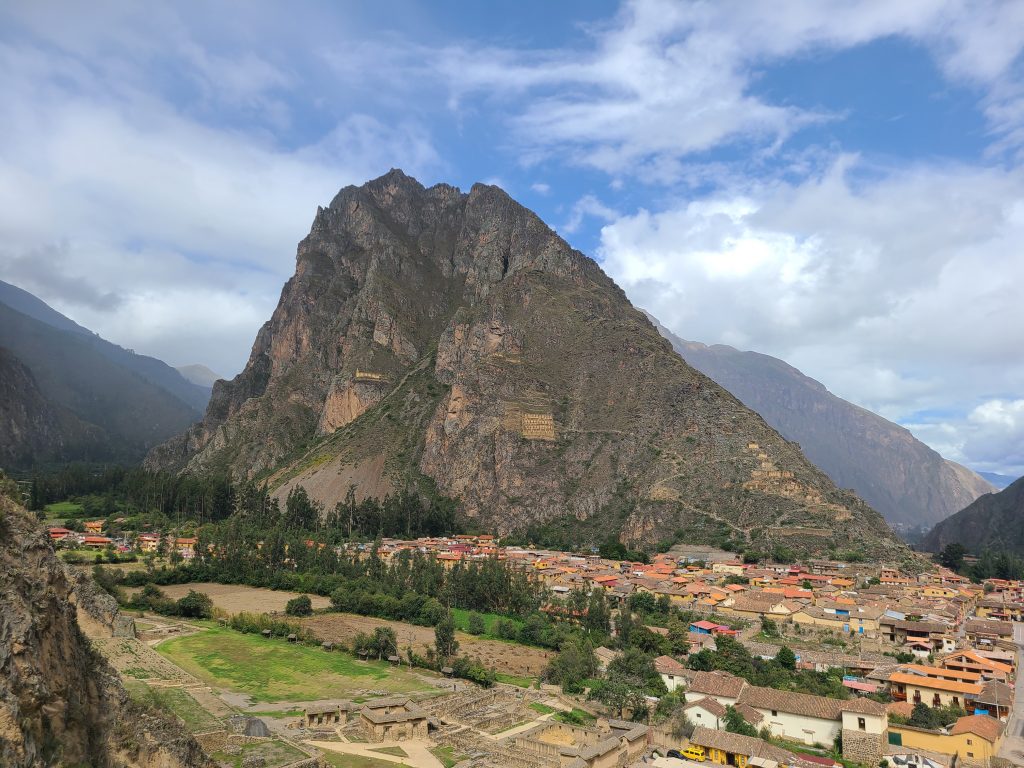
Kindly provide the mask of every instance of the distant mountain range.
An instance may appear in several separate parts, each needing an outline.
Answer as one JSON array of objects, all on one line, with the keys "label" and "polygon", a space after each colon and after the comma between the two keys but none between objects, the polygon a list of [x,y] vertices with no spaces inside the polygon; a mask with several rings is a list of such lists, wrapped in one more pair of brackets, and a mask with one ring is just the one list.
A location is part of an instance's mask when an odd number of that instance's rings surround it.
[{"label": "distant mountain range", "polygon": [[922,541],[920,549],[937,553],[950,543],[961,543],[971,553],[978,554],[987,549],[1012,552],[1024,556],[1024,478],[1020,478],[999,492],[982,496],[964,509],[935,526]]},{"label": "distant mountain range", "polygon": [[299,245],[295,273],[284,287],[279,305],[258,334],[245,370],[229,382],[218,382],[203,421],[148,454],[148,466],[199,473],[219,468],[264,480],[279,498],[298,485],[331,510],[354,487],[358,499],[406,490],[455,499],[466,524],[497,534],[515,534],[554,545],[586,547],[611,537],[646,547],[671,541],[726,542],[767,551],[776,546],[807,554],[854,550],[878,560],[910,556],[879,514],[854,494],[839,488],[798,450],[724,389],[686,364],[595,262],[573,249],[532,213],[495,186],[476,184],[467,194],[444,183],[428,189],[397,170],[359,187],[347,187],[316,213],[311,232]]},{"label": "distant mountain range", "polygon": [[210,388],[196,385],[158,359],[137,354],[105,340],[56,311],[30,293],[0,281],[0,358],[5,380],[0,395],[0,460],[8,467],[21,468],[40,463],[76,460],[101,461],[132,461],[140,459],[148,449],[196,421],[208,401]]},{"label": "distant mountain range", "polygon": [[191,364],[193,365],[178,366],[176,369],[184,378],[196,385],[207,389],[211,389],[214,383],[222,377],[217,374],[206,366],[199,364]]},{"label": "distant mountain range", "polygon": [[991,472],[979,472],[978,474],[986,480],[998,490],[1001,490],[1007,487],[1019,478]]},{"label": "distant mountain range", "polygon": [[838,486],[853,489],[899,531],[922,533],[994,488],[989,482],[967,468],[946,459],[918,440],[906,429],[834,395],[823,385],[778,358],[721,345],[712,346],[683,340],[652,318],[656,326],[688,363],[723,386],[788,439],[798,443],[809,459],[828,474]]}]

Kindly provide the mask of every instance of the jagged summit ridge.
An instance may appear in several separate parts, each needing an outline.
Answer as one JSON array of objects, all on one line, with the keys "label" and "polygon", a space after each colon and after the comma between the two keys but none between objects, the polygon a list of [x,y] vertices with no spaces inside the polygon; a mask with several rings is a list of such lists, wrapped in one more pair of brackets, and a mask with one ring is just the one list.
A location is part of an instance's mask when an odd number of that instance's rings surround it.
[{"label": "jagged summit ridge", "polygon": [[231,382],[217,382],[205,420],[149,456],[150,465],[197,471],[218,468],[267,479],[281,495],[298,482],[323,503],[334,505],[354,483],[360,496],[380,495],[405,486],[456,497],[465,516],[498,533],[555,524],[584,539],[614,533],[635,541],[686,535],[698,538],[786,539],[814,552],[845,538],[875,551],[900,548],[880,517],[853,495],[840,491],[797,450],[719,386],[687,366],[594,261],[573,249],[536,216],[496,187],[476,184],[467,194],[446,184],[426,188],[401,172],[393,171],[360,187],[346,187],[317,215],[310,233],[298,246],[295,274],[283,288],[280,304],[256,338],[247,368]]}]

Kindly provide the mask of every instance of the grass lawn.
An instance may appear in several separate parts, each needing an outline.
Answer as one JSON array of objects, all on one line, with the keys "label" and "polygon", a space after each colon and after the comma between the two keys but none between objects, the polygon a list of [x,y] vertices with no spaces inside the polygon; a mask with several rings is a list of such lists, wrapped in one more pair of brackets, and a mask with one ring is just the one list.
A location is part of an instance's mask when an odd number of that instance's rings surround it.
[{"label": "grass lawn", "polygon": [[306,754],[283,741],[273,741],[254,743],[242,745],[242,753],[235,755],[230,755],[220,752],[214,753],[210,756],[219,762],[224,762],[237,768],[241,768],[243,758],[253,755],[263,756],[265,768],[277,768],[305,758]]},{"label": "grass lawn", "polygon": [[532,709],[543,715],[552,713],[556,711],[556,709],[548,705],[546,705],[540,702],[533,702],[528,706]]},{"label": "grass lawn", "polygon": [[82,511],[82,505],[78,503],[69,501],[64,501],[46,505],[44,508],[48,518],[56,518],[71,517],[79,515]]},{"label": "grass lawn", "polygon": [[496,673],[496,680],[499,682],[514,685],[524,688],[529,688],[533,686],[535,682],[535,678],[524,676],[520,676],[502,673]]},{"label": "grass lawn", "polygon": [[125,680],[125,686],[132,698],[140,703],[159,708],[170,712],[179,718],[187,729],[193,732],[212,730],[222,726],[221,721],[206,710],[182,688],[152,688],[143,683],[132,680]]},{"label": "grass lawn", "polygon": [[444,746],[429,750],[437,759],[441,761],[445,768],[451,768],[459,762],[467,758],[466,756],[456,753],[453,747],[449,746]]},{"label": "grass lawn", "polygon": [[324,749],[321,758],[329,765],[339,768],[394,768],[398,764],[394,762],[357,755],[352,755],[333,752]]},{"label": "grass lawn", "polygon": [[396,694],[432,690],[406,668],[392,667],[385,662],[362,662],[342,653],[326,653],[318,647],[291,644],[279,639],[265,639],[259,635],[245,634],[227,628],[211,627],[202,632],[170,640],[156,646],[156,650],[190,673],[212,685],[249,695],[256,701],[299,701],[332,698],[350,698],[362,689],[383,690]]}]

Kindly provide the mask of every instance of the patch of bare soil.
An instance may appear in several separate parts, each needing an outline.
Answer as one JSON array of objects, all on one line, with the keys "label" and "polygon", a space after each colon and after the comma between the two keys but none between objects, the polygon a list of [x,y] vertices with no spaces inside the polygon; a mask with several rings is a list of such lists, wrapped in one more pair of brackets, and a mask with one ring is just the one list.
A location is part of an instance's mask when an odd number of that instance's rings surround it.
[{"label": "patch of bare soil", "polygon": [[[163,586],[159,588],[169,597],[176,600],[187,595],[190,589],[207,594],[212,600],[215,607],[222,609],[230,614],[245,612],[264,613],[283,612],[288,601],[302,593],[266,589],[240,585],[229,585],[213,583],[188,583]],[[331,602],[326,598],[314,595],[309,595],[314,609],[327,608]]]},{"label": "patch of bare soil", "polygon": [[[358,633],[372,633],[377,626],[389,626],[395,631],[399,648],[402,654],[408,646],[421,655],[435,642],[434,628],[419,626],[407,623],[344,613],[327,613],[301,620],[322,640],[349,644]],[[485,666],[494,668],[501,673],[524,676],[535,676],[541,674],[554,652],[527,646],[480,638],[457,631],[460,655],[464,654],[470,657],[478,657]]]}]

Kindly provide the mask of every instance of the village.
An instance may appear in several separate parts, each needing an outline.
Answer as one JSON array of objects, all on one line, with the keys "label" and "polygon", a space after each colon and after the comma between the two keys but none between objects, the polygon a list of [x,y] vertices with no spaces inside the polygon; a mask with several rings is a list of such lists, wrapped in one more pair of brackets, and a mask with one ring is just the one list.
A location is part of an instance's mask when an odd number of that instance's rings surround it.
[{"label": "village", "polygon": [[[691,614],[685,650],[656,656],[652,663],[670,697],[678,697],[680,715],[669,722],[634,721],[580,694],[571,696],[536,673],[516,686],[500,680],[490,688],[422,671],[408,694],[379,690],[288,705],[291,717],[264,715],[257,726],[245,708],[213,706],[219,725],[256,733],[291,744],[308,756],[347,755],[342,765],[527,765],[539,768],[589,768],[649,764],[679,767],[707,763],[743,766],[921,765],[942,768],[1020,764],[1024,751],[1015,683],[1023,626],[1024,583],[990,579],[980,585],[937,565],[911,574],[883,564],[818,560],[795,563],[745,563],[730,553],[708,547],[678,547],[642,563],[525,547],[503,546],[493,537],[469,535],[342,545],[351,555],[379,557],[384,564],[404,551],[420,552],[452,570],[458,564],[497,558],[520,568],[553,598],[599,589],[615,611],[637,603],[638,596]],[[846,699],[756,685],[723,669],[701,669],[697,659],[726,642],[740,642],[753,658],[769,661],[791,651],[794,669],[840,673]],[[58,548],[159,555],[186,562],[196,556],[197,537],[155,532],[115,538],[103,535],[104,521],[85,521],[82,533],[53,525],[49,535]],[[137,620],[145,654],[211,629],[143,614]],[[602,674],[623,652],[603,645],[594,651]],[[546,609],[570,621],[554,598]],[[666,627],[647,625],[652,634],[667,636]],[[405,669],[399,655],[387,663]],[[317,653],[335,651],[327,641]]]}]

